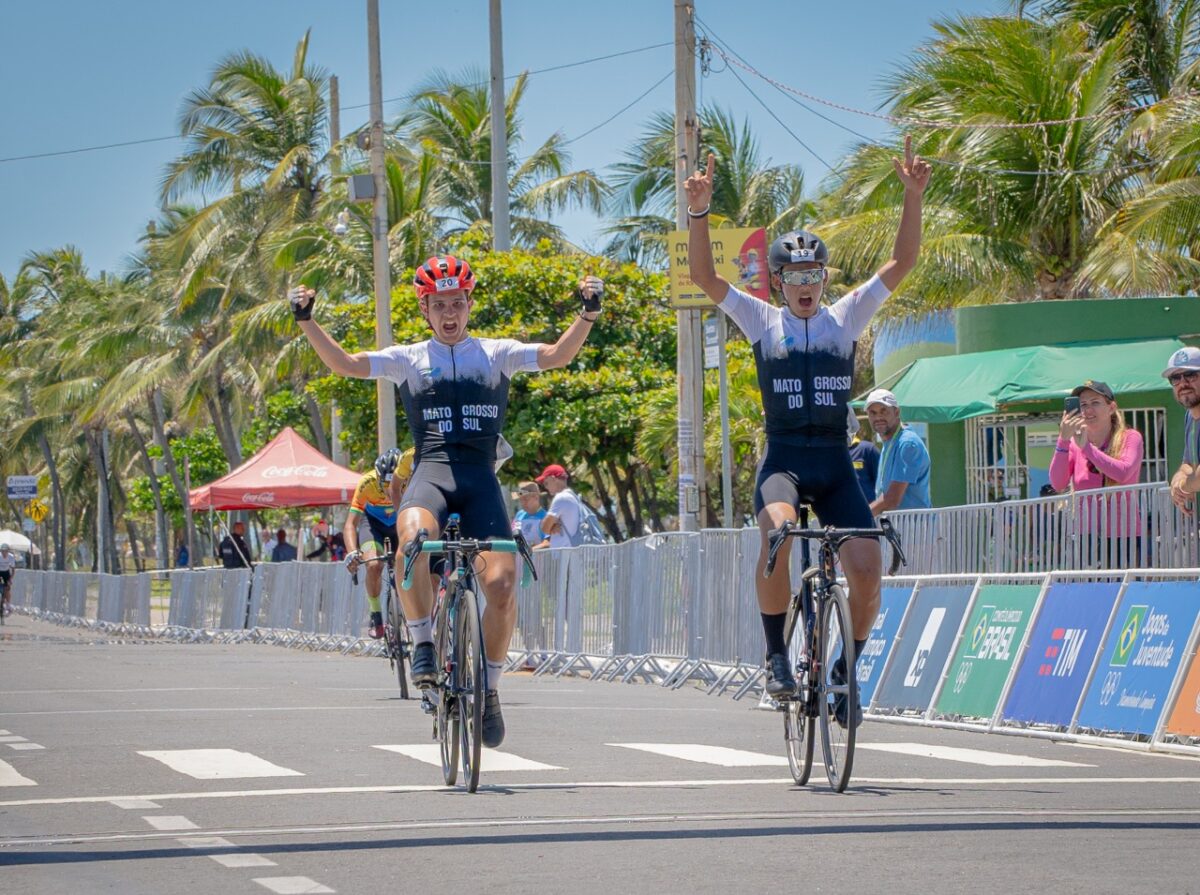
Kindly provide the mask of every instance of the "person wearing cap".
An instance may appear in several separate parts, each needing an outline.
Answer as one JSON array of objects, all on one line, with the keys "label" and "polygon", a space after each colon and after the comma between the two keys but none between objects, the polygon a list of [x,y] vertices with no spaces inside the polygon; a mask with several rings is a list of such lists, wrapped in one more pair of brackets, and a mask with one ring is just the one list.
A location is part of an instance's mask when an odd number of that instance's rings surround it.
[{"label": "person wearing cap", "polygon": [[1184,433],[1183,460],[1170,482],[1170,496],[1175,505],[1186,515],[1193,515],[1195,496],[1200,490],[1200,348],[1186,345],[1172,354],[1162,375],[1170,384],[1176,399],[1185,410],[1183,429]]},{"label": "person wearing cap", "polygon": [[[1049,469],[1050,484],[1060,493],[1069,489],[1080,491],[1136,484],[1139,478],[1144,450],[1142,433],[1127,427],[1110,385],[1102,381],[1090,379],[1072,390],[1071,396],[1079,399],[1079,411],[1065,411],[1060,422],[1060,430]],[[1078,504],[1081,531],[1094,534],[1107,532],[1109,544],[1097,548],[1106,551],[1101,563],[1107,567],[1129,566],[1128,559],[1139,559],[1141,526],[1136,502],[1127,492],[1101,498],[1108,505],[1106,510],[1095,497]],[[1107,516],[1107,525],[1100,521]]]},{"label": "person wearing cap", "polygon": [[860,436],[861,424],[854,410],[850,408],[847,421],[847,432],[849,440],[848,449],[852,465],[864,495],[868,502],[873,501],[876,495],[875,488],[880,456],[879,450],[871,440],[863,441]]},{"label": "person wearing cap", "polygon": [[[754,506],[762,537],[755,583],[767,648],[765,689],[771,697],[789,699],[796,691],[784,630],[791,589],[788,551],[782,551],[771,578],[764,578],[770,531],[797,519],[800,504],[811,504],[821,524],[857,528],[874,527],[874,520],[846,451],[846,414],[853,380],[855,345],[878,309],[914,267],[920,252],[923,195],[931,175],[930,164],[913,153],[911,137],[905,139],[903,160],[893,158],[894,169],[903,189],[903,203],[892,255],[871,278],[826,308],[820,301],[828,281],[829,249],[817,235],[803,229],[783,234],[770,244],[767,260],[770,286],[781,302],[778,307],[736,289],[716,271],[708,220],[714,185],[714,154],[709,154],[705,170],[691,174],[685,182],[689,221],[688,257],[690,278],[722,312],[734,320],[753,346],[766,427],[766,448],[756,478]],[[856,660],[860,656],[879,609],[883,552],[875,539],[851,539],[838,552],[848,582]],[[846,657],[838,656],[830,670],[835,680],[848,674]],[[849,719],[844,698],[834,706],[839,723]]]},{"label": "person wearing cap", "polygon": [[2,543],[0,547],[0,591],[4,597],[0,609],[5,615],[11,614],[11,586],[17,563],[16,553],[10,551],[8,543]]},{"label": "person wearing cap", "polygon": [[871,504],[871,512],[877,517],[890,510],[927,508],[931,507],[930,488],[931,461],[927,447],[916,432],[901,422],[901,409],[897,398],[889,389],[877,388],[867,395],[866,408],[871,427],[880,437],[883,443],[876,483],[876,498]]},{"label": "person wearing cap", "polygon": [[536,479],[537,483],[543,485],[551,497],[551,504],[547,514],[541,523],[542,532],[548,536],[550,548],[570,547],[575,545],[582,518],[580,498],[569,486],[569,474],[561,464],[549,464]]},{"label": "person wearing cap", "polygon": [[541,524],[547,515],[546,509],[541,506],[541,491],[538,484],[533,481],[519,482],[517,491],[511,492],[512,498],[517,500],[520,508],[514,516],[513,525],[514,534],[519,531],[532,549],[543,549],[549,547],[549,537],[541,530]]},{"label": "person wearing cap", "polygon": [[[569,323],[553,344],[527,343],[509,338],[478,338],[469,332],[476,277],[466,260],[451,256],[431,257],[416,269],[413,280],[418,311],[432,332],[428,340],[349,354],[312,318],[317,292],[308,286],[293,287],[286,295],[294,317],[316,354],[334,373],[355,378],[388,380],[397,385],[416,451],[414,472],[399,502],[397,528],[403,552],[423,531],[436,540],[452,514],[461,516],[460,533],[464,539],[510,538],[509,504],[495,471],[512,378],[517,374],[564,368],[576,358],[602,311],[603,282],[596,276],[582,276],[573,293],[574,306]],[[476,576],[486,607],[481,621],[487,672],[481,735],[482,745],[495,749],[506,735],[498,690],[517,616],[515,555],[491,552]],[[399,592],[414,644],[410,670],[414,684],[423,690],[435,686],[438,676],[431,619],[434,591],[429,574],[415,574],[412,587]]]}]

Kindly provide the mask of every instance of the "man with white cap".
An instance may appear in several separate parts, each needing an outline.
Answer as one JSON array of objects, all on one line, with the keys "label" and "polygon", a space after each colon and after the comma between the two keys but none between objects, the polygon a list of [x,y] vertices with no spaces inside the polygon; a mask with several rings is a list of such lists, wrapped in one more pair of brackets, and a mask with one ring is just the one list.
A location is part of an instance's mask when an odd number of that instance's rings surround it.
[{"label": "man with white cap", "polygon": [[1162,375],[1169,381],[1177,401],[1185,408],[1184,429],[1183,461],[1171,480],[1170,491],[1172,500],[1183,513],[1190,516],[1194,511],[1195,494],[1200,490],[1200,348],[1187,346],[1177,350],[1172,354]]},{"label": "man with white cap", "polygon": [[866,409],[871,427],[881,438],[883,443],[876,486],[877,497],[871,504],[872,513],[877,516],[891,510],[931,507],[929,480],[931,464],[929,453],[923,441],[912,429],[901,422],[901,413],[898,399],[889,389],[877,388],[867,396]]}]

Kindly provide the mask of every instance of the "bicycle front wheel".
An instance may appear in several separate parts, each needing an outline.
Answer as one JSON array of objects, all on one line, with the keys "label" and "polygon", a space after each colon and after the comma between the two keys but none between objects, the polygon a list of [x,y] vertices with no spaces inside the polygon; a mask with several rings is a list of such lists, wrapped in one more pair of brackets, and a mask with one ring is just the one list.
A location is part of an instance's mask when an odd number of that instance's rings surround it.
[{"label": "bicycle front wheel", "polygon": [[464,588],[457,608],[456,631],[456,666],[458,679],[457,700],[459,710],[463,773],[468,792],[475,792],[478,786],[482,744],[482,716],[484,704],[484,685],[486,672],[479,614],[475,592]]},{"label": "bicycle front wheel", "polygon": [[[819,646],[823,654],[814,666],[819,670],[818,692],[819,716],[825,767],[830,784],[836,792],[844,792],[849,781],[853,763],[858,709],[857,677],[855,672],[853,632],[847,598],[841,586],[833,585],[825,599],[821,601],[819,636]],[[838,675],[835,667],[839,657],[845,657],[845,675]]]},{"label": "bicycle front wheel", "polygon": [[411,635],[408,630],[406,620],[397,595],[394,591],[389,593],[388,606],[388,647],[397,675],[402,698],[407,700],[410,696],[407,669],[411,655]]},{"label": "bicycle front wheel", "polygon": [[815,736],[815,719],[811,713],[813,701],[810,658],[807,640],[807,625],[803,623],[808,604],[803,593],[793,599],[789,608],[787,631],[789,644],[799,621],[801,654],[795,664],[795,673],[797,681],[797,697],[784,704],[784,722],[785,742],[789,767],[795,783],[803,787],[809,780],[813,759]]},{"label": "bicycle front wheel", "polygon": [[456,687],[457,670],[453,667],[446,673],[446,659],[455,648],[453,633],[446,617],[446,608],[444,605],[438,614],[436,630],[436,651],[439,673],[437,728],[444,781],[447,786],[452,786],[456,783],[459,763],[460,719],[458,701],[455,691]]}]

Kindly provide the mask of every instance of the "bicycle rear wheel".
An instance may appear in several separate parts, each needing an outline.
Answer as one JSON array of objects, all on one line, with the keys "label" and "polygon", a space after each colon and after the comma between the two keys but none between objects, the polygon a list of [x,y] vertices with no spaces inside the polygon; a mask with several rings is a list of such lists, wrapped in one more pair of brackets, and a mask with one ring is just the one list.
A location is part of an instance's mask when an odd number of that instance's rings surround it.
[{"label": "bicycle rear wheel", "polygon": [[446,659],[456,647],[447,617],[447,609],[444,603],[438,615],[436,630],[436,655],[438,664],[439,684],[438,688],[437,733],[439,741],[444,782],[449,787],[456,783],[459,763],[460,717],[455,693],[456,671],[453,666],[447,674]]},{"label": "bicycle rear wheel", "polygon": [[[853,763],[858,702],[857,681],[855,671],[853,634],[847,598],[841,587],[834,584],[821,604],[818,648],[823,651],[815,666],[819,672],[818,687],[819,716],[825,767],[830,784],[836,792],[844,792],[849,781]],[[838,681],[833,672],[837,657],[845,657],[847,672],[844,681]],[[846,724],[842,727],[835,715],[835,703],[844,697],[846,708]]]},{"label": "bicycle rear wheel", "polygon": [[478,786],[482,744],[482,716],[484,704],[484,685],[486,672],[479,614],[475,592],[464,588],[460,596],[456,621],[456,638],[457,701],[459,712],[464,782],[469,792],[475,792]]},{"label": "bicycle rear wheel", "polygon": [[796,784],[801,787],[807,783],[811,773],[815,738],[815,720],[810,713],[812,701],[810,666],[806,637],[807,626],[803,621],[808,603],[803,595],[791,601],[785,629],[789,645],[794,631],[799,629],[802,646],[801,656],[794,666],[798,689],[797,697],[784,704],[784,731],[789,768]]},{"label": "bicycle rear wheel", "polygon": [[407,669],[411,655],[411,635],[408,630],[405,617],[397,594],[389,589],[388,600],[388,648],[397,676],[402,698],[407,700],[410,696]]}]

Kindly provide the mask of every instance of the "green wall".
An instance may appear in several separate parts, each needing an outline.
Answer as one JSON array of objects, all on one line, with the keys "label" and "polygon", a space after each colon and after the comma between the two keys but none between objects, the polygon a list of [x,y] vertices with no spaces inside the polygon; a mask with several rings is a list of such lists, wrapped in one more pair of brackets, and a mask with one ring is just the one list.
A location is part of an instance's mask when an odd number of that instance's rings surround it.
[{"label": "green wall", "polygon": [[928,445],[931,459],[930,484],[932,505],[937,506],[963,505],[967,502],[966,478],[965,471],[967,462],[965,440],[965,427],[962,422],[942,424],[932,424],[928,426]]}]

